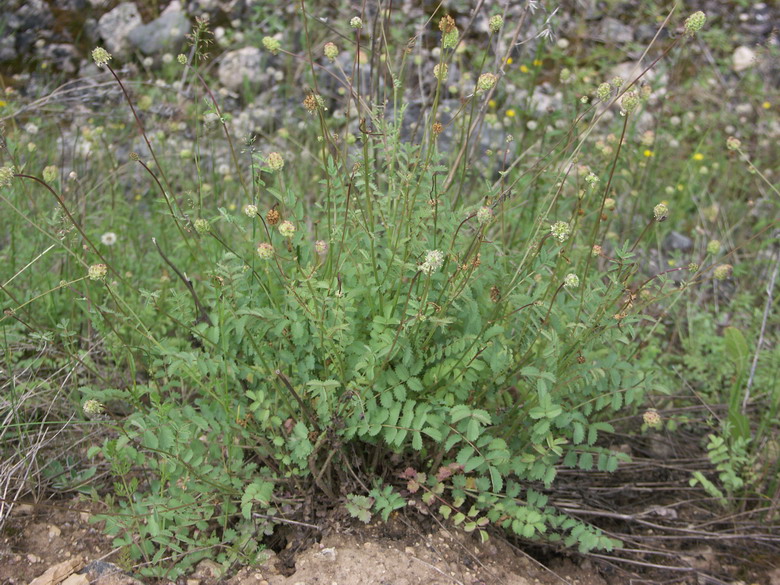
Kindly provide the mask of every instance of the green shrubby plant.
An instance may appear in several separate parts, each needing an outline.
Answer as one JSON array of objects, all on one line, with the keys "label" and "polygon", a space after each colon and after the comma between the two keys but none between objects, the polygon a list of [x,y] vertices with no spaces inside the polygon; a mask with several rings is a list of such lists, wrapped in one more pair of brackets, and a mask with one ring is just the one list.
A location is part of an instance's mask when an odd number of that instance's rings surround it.
[{"label": "green shrubby plant", "polygon": [[[504,105],[503,73],[480,52],[460,108],[447,123],[439,115],[445,79],[468,61],[456,52],[462,37],[452,16],[437,17],[440,62],[429,68],[433,98],[414,141],[405,140],[404,115],[384,116],[377,95],[360,93],[367,86],[341,75],[345,97],[329,96],[315,84],[320,70],[307,58],[312,85],[299,100],[306,127],[294,157],[272,144],[235,146],[224,114],[198,67],[209,31],[201,20],[191,36],[192,50],[177,62],[201,87],[208,105],[192,108],[193,128],[202,140],[205,118],[228,139],[234,181],[228,186],[238,206],[208,194],[200,144],[160,154],[128,92],[122,87],[146,150],[114,165],[131,165],[148,182],[149,216],[135,216],[129,225],[151,222],[157,232],[141,253],[119,249],[130,236],[113,234],[116,247],[102,240],[109,229],[85,232],[50,177],[3,166],[0,183],[22,180],[51,190],[70,229],[68,282],[51,286],[57,294],[76,286],[85,303],[69,308],[71,319],[85,320],[101,341],[102,359],[126,369],[118,384],[92,375],[79,386],[78,404],[107,434],[88,454],[111,471],[113,512],[102,515],[107,530],[142,563],[146,573],[174,577],[208,555],[227,565],[259,559],[263,535],[288,519],[304,520],[301,494],[324,506],[340,506],[358,520],[384,519],[405,506],[422,507],[485,539],[492,525],[528,539],[542,539],[587,551],[620,545],[598,529],[557,510],[550,495],[561,467],[613,472],[627,457],[604,442],[616,414],[635,413],[649,391],[664,393],[668,381],[654,366],[655,353],[638,349],[636,339],[647,325],[643,313],[668,294],[666,276],[640,277],[641,241],[655,242],[680,206],[673,200],[617,197],[615,186],[642,168],[625,145],[647,93],[636,84],[614,81],[587,90],[601,101],[570,95],[565,107],[574,120],[537,141],[530,129],[518,142],[502,142],[508,155],[531,148],[541,163],[502,164],[495,181],[488,180],[497,159],[479,161],[479,131],[495,101]],[[751,464],[738,408],[731,423],[743,437],[724,457],[724,443],[714,434],[709,451],[729,494],[740,490]],[[410,77],[405,54],[383,91],[402,115]],[[612,104],[616,112],[614,140],[592,141],[589,134]],[[358,15],[341,25],[345,36],[363,44],[370,28]],[[350,50],[345,40],[326,44],[310,58],[333,60]],[[345,120],[329,118],[326,97],[350,101]],[[94,60],[121,84],[106,50],[95,49]],[[262,42],[277,58],[293,58],[276,36]],[[488,21],[491,35],[507,34],[512,25],[495,16]],[[698,15],[680,29],[688,36],[704,24]],[[449,153],[440,145],[442,133],[460,140]],[[646,425],[660,423],[645,411]]]}]

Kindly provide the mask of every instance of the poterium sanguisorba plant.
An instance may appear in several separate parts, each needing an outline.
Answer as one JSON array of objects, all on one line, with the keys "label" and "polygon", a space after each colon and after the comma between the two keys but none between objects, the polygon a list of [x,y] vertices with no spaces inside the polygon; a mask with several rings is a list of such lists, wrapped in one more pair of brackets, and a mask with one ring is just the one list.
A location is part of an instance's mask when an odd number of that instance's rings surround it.
[{"label": "poterium sanguisorba plant", "polygon": [[[462,189],[485,101],[502,82],[499,73],[482,72],[447,128],[437,118],[441,82],[459,41],[454,19],[444,15],[434,95],[420,142],[403,141],[403,117],[384,118],[360,89],[357,53],[353,76],[338,75],[350,103],[348,124],[328,117],[328,104],[315,85],[322,68],[312,48],[302,57],[311,67],[313,88],[303,100],[302,113],[316,139],[310,142],[319,162],[286,160],[276,152],[254,157],[252,186],[241,214],[199,206],[191,219],[176,204],[161,165],[135,158],[162,193],[181,241],[157,252],[181,283],[181,293],[163,299],[152,290],[143,296],[157,310],[153,318],[120,292],[105,266],[90,269],[96,302],[92,323],[117,355],[139,371],[126,388],[83,387],[91,416],[102,417],[100,404],[122,399],[133,412],[112,424],[117,434],[91,452],[111,463],[119,513],[106,514],[107,529],[143,561],[147,573],[175,575],[207,555],[226,563],[258,552],[257,524],[315,523],[305,502],[341,503],[363,520],[416,502],[487,538],[487,525],[588,550],[618,545],[595,528],[557,512],[541,489],[553,488],[560,465],[613,472],[625,456],[598,443],[614,412],[638,403],[652,381],[651,366],[637,355],[634,339],[641,294],[636,288],[634,252],[642,237],[669,215],[665,204],[643,206],[646,228],[612,251],[603,249],[605,206],[620,151],[617,147],[612,166],[597,174],[574,164],[587,142],[575,132],[581,120],[596,118],[619,101],[626,131],[643,96],[633,82],[601,89],[593,105],[583,104],[568,136],[547,153],[545,166],[528,170],[535,175],[534,192],[522,192],[522,170],[505,173],[494,183],[483,181],[476,192]],[[290,163],[312,165],[308,184],[295,187],[284,181]],[[461,136],[454,161],[439,150],[438,141],[445,130]],[[403,62],[386,91],[400,105],[406,95]],[[350,23],[357,48],[367,37],[357,16]],[[703,24],[703,15],[693,15],[684,26],[690,35]],[[110,67],[110,55],[98,48],[95,62]],[[501,34],[498,19],[491,19],[491,35]],[[108,270],[121,274],[121,259]],[[340,139],[352,130],[356,140]]]}]

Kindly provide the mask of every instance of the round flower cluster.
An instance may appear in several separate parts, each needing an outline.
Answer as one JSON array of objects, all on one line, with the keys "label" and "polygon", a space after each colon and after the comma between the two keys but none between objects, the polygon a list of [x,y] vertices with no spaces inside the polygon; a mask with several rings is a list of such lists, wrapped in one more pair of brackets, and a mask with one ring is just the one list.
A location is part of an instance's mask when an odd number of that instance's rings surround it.
[{"label": "round flower cluster", "polygon": [[252,204],[247,204],[242,208],[242,212],[248,217],[252,218],[256,216],[258,212],[258,209],[256,205]]},{"label": "round flower cluster", "polygon": [[599,177],[592,172],[591,172],[585,177],[585,181],[590,187],[591,188],[595,188],[595,187],[598,183],[600,181]]},{"label": "round flower cluster", "polygon": [[438,250],[431,250],[426,252],[425,261],[418,267],[424,274],[431,274],[437,271],[442,267],[444,259],[444,254]]},{"label": "round flower cluster", "polygon": [[267,50],[273,55],[277,55],[281,47],[281,44],[279,40],[273,37],[265,36],[262,40],[263,47]]},{"label": "round flower cluster", "polygon": [[504,18],[500,15],[493,15],[489,20],[489,30],[494,33],[499,32],[504,24]]},{"label": "round flower cluster", "polygon": [[15,173],[13,167],[9,166],[5,166],[0,169],[0,188],[10,185]]},{"label": "round flower cluster", "polygon": [[320,95],[311,93],[307,95],[303,102],[303,106],[308,112],[313,114],[319,110],[326,110],[324,99]]},{"label": "round flower cluster", "polygon": [[732,136],[727,139],[727,148],[730,150],[739,150],[741,147],[741,141],[738,139]]},{"label": "round flower cluster", "polygon": [[566,288],[576,288],[580,285],[580,280],[576,274],[570,273],[565,276],[563,286]]},{"label": "round flower cluster", "polygon": [[445,81],[448,76],[448,65],[443,63],[439,64],[436,64],[433,69],[433,73],[434,77],[440,81]]},{"label": "round flower cluster", "polygon": [[439,29],[443,32],[442,43],[443,48],[448,49],[456,48],[459,36],[459,33],[456,27],[455,21],[451,16],[447,15],[439,21]]},{"label": "round flower cluster", "polygon": [[621,113],[624,115],[628,114],[634,111],[639,104],[640,100],[639,95],[633,91],[629,91],[624,94],[621,100]]},{"label": "round flower cluster", "polygon": [[42,174],[43,178],[46,183],[53,183],[57,178],[59,174],[58,168],[54,165],[47,165],[43,170]]},{"label": "round flower cluster", "polygon": [[284,237],[288,238],[292,238],[295,232],[296,228],[292,222],[285,220],[279,226],[279,233]]},{"label": "round flower cluster", "polygon": [[266,260],[271,259],[274,255],[274,249],[272,245],[268,243],[263,242],[263,243],[258,244],[256,251],[257,255],[262,259]]},{"label": "round flower cluster", "polygon": [[564,242],[569,236],[571,232],[571,228],[569,224],[562,221],[558,221],[551,225],[550,231],[553,237],[557,239],[560,242]]},{"label": "round flower cluster", "polygon": [[655,221],[659,222],[659,223],[664,221],[668,218],[669,212],[668,206],[664,203],[660,203],[654,207],[653,212]]},{"label": "round flower cluster", "polygon": [[327,253],[328,249],[328,244],[326,241],[322,240],[317,240],[314,245],[316,253],[320,255],[324,255]]},{"label": "round flower cluster", "polygon": [[179,64],[183,65],[187,65],[188,60],[187,56],[182,53],[177,56],[177,60]]},{"label": "round flower cluster", "polygon": [[356,16],[351,19],[350,19],[349,23],[350,27],[357,30],[362,29],[363,25],[362,19],[360,17]]},{"label": "round flower cluster", "polygon": [[194,221],[194,225],[195,229],[198,234],[204,235],[208,233],[210,228],[208,220],[203,218],[199,218]]},{"label": "round flower cluster", "polygon": [[706,17],[705,13],[701,11],[697,11],[686,19],[684,26],[684,33],[688,36],[692,36],[696,33],[701,30],[706,22]]},{"label": "round flower cluster", "polygon": [[94,62],[96,66],[101,67],[107,64],[112,58],[111,54],[102,47],[96,47],[92,52],[92,57]]},{"label": "round flower cluster", "polygon": [[706,249],[708,254],[716,255],[720,252],[721,248],[721,242],[717,240],[713,240],[708,243]]},{"label": "round flower cluster", "polygon": [[329,42],[324,45],[323,50],[324,55],[332,62],[335,61],[339,51],[336,45],[332,42]]},{"label": "round flower cluster", "polygon": [[596,94],[597,98],[603,101],[609,98],[611,94],[612,90],[611,85],[607,82],[603,82],[605,83],[600,84],[596,90]]},{"label": "round flower cluster", "polygon": [[604,209],[609,211],[613,211],[616,207],[616,202],[614,198],[605,198],[604,201]]},{"label": "round flower cluster", "polygon": [[487,91],[493,88],[496,84],[498,80],[498,76],[492,73],[484,73],[478,78],[477,85],[477,92],[479,93]]},{"label": "round flower cluster", "polygon": [[86,416],[91,417],[97,416],[101,415],[104,411],[104,405],[97,400],[93,399],[88,399],[83,405],[83,411]]},{"label": "round flower cluster", "polygon": [[643,422],[649,427],[653,428],[657,428],[661,426],[661,417],[659,413],[654,409],[648,409],[643,415]]},{"label": "round flower cluster", "polygon": [[281,170],[284,166],[284,160],[282,156],[277,152],[271,152],[268,156],[266,161],[269,167],[272,171],[277,172]]},{"label": "round flower cluster", "polygon": [[713,274],[716,280],[724,280],[728,278],[732,275],[733,270],[733,266],[729,264],[723,264],[715,268]]},{"label": "round flower cluster", "polygon": [[107,273],[107,266],[104,264],[94,264],[89,267],[88,272],[88,278],[92,280],[101,280],[105,278]]},{"label": "round flower cluster", "polygon": [[493,209],[487,206],[483,206],[477,211],[476,216],[479,223],[483,225],[488,223],[492,221],[494,214]]}]

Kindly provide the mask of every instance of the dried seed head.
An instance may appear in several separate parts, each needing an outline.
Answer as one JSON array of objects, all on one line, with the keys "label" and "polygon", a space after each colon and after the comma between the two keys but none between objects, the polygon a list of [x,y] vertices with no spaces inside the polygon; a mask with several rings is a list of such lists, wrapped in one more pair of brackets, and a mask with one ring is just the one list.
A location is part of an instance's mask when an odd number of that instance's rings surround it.
[{"label": "dried seed head", "polygon": [[439,28],[444,34],[449,33],[456,29],[456,24],[453,18],[449,15],[444,15],[446,16],[442,17],[439,23]]},{"label": "dried seed head", "polygon": [[269,225],[275,225],[280,222],[281,217],[279,212],[275,209],[270,209],[266,215],[266,220]]}]

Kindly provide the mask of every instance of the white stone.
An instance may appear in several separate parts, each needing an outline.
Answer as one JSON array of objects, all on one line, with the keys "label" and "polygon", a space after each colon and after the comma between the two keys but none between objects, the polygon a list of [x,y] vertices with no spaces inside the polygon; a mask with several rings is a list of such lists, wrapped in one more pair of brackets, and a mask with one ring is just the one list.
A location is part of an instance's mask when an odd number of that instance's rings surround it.
[{"label": "white stone", "polygon": [[735,51],[732,57],[733,69],[737,72],[743,71],[751,67],[755,64],[756,54],[754,50],[746,46],[740,46]]}]

